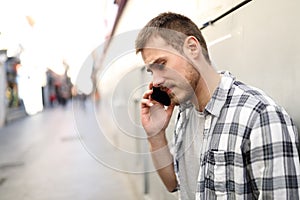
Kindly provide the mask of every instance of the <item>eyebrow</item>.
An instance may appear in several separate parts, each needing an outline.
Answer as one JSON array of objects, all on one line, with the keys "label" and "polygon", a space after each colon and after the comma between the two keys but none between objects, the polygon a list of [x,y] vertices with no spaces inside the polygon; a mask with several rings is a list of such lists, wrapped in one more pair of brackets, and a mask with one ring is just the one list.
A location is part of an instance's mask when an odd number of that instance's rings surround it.
[{"label": "eyebrow", "polygon": [[148,66],[155,64],[153,63],[157,63],[160,58],[156,58],[158,59],[155,59],[149,62],[147,65],[150,65]]},{"label": "eyebrow", "polygon": [[150,68],[154,66],[153,65],[161,62],[164,58],[162,57],[160,57],[154,60],[149,62],[150,63],[145,66]]},{"label": "eyebrow", "polygon": [[161,60],[161,58],[157,58],[157,59],[151,61],[147,64],[145,65],[147,73],[148,72],[152,72],[151,68],[153,68],[153,65],[157,63]]}]

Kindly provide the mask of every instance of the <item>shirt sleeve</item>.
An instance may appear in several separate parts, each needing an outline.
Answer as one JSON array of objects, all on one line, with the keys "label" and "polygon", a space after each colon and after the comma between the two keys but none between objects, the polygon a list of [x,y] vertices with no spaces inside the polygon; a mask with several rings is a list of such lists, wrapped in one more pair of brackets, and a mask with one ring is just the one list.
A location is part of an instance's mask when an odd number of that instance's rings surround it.
[{"label": "shirt sleeve", "polygon": [[297,129],[288,115],[283,109],[273,106],[267,106],[263,112],[258,113],[257,117],[255,117],[253,129],[251,131],[249,141],[247,168],[252,190],[257,193],[258,199],[299,199],[300,195],[299,189],[300,183],[299,173],[300,169],[299,165],[298,144],[298,136]]}]

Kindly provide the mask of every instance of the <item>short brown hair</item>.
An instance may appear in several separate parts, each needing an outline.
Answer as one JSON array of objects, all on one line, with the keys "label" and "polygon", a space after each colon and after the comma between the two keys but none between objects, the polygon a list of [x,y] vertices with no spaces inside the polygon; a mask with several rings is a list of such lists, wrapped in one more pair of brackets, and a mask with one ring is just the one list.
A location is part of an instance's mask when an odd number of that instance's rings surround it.
[{"label": "short brown hair", "polygon": [[[152,36],[158,35],[163,38],[166,43],[170,45],[178,51],[182,53],[183,51],[183,42],[187,36],[192,36],[196,37],[200,44],[201,45],[203,54],[207,61],[210,63],[210,60],[206,43],[204,38],[200,30],[194,22],[190,19],[180,14],[169,12],[162,13],[148,22],[145,26],[139,33],[137,38],[135,42],[136,53],[142,51],[146,44]],[[181,34],[172,34],[176,32]]]}]

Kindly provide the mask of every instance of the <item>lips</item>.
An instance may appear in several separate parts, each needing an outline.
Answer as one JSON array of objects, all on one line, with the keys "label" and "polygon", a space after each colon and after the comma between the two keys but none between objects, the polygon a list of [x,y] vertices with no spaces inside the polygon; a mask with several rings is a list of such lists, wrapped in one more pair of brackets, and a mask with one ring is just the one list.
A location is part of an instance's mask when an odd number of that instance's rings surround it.
[{"label": "lips", "polygon": [[160,89],[168,94],[171,94],[172,92],[172,90],[173,86],[169,87],[166,87],[164,86],[160,88]]},{"label": "lips", "polygon": [[171,94],[172,92],[173,91],[169,88],[166,90],[167,94]]},{"label": "lips", "polygon": [[171,85],[168,87],[168,91],[166,91],[172,93],[176,86],[175,85]]}]

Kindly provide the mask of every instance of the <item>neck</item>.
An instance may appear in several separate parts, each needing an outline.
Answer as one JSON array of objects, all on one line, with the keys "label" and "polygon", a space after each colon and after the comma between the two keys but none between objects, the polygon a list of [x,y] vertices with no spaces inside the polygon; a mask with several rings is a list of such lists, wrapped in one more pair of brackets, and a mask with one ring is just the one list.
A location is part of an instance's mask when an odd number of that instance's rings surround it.
[{"label": "neck", "polygon": [[203,112],[205,108],[219,84],[221,79],[221,76],[216,72],[212,66],[208,65],[206,66],[201,68],[200,74],[200,78],[195,92],[196,96],[193,102],[193,103],[199,111]]}]

